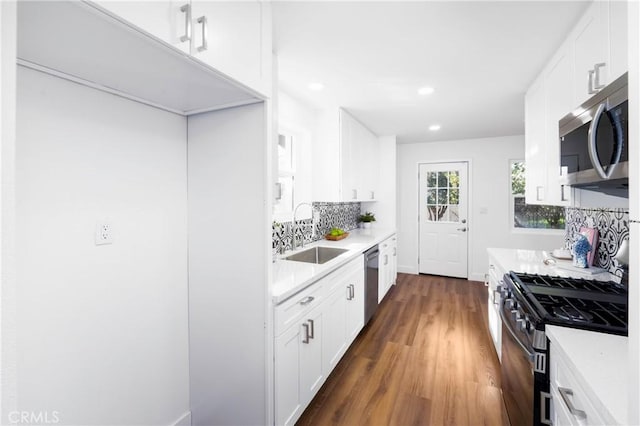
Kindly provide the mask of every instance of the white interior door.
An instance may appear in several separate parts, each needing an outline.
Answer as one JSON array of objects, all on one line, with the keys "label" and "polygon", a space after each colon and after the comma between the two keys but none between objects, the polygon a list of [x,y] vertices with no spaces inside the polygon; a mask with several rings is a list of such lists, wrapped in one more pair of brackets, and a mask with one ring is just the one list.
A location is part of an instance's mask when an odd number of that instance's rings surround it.
[{"label": "white interior door", "polygon": [[452,162],[448,163],[420,164],[419,170],[419,273],[467,278],[468,232],[467,212],[468,206],[468,162]]}]

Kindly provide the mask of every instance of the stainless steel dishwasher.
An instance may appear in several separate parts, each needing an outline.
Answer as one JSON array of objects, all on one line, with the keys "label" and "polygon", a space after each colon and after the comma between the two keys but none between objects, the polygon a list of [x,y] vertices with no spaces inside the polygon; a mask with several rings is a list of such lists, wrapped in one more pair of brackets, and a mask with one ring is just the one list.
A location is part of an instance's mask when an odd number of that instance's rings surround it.
[{"label": "stainless steel dishwasher", "polygon": [[376,245],[364,253],[365,271],[365,325],[367,324],[378,308],[378,288],[379,250],[377,245]]}]

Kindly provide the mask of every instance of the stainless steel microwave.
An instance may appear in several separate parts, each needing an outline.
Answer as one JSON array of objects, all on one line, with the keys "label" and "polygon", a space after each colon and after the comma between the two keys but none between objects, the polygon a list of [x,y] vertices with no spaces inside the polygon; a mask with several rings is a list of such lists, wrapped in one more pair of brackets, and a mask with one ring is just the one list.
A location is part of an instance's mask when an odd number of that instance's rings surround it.
[{"label": "stainless steel microwave", "polygon": [[560,184],[614,195],[628,197],[628,178],[629,174],[628,157],[628,94],[627,75],[626,73],[593,96],[574,111],[561,119],[559,123],[561,176]]}]

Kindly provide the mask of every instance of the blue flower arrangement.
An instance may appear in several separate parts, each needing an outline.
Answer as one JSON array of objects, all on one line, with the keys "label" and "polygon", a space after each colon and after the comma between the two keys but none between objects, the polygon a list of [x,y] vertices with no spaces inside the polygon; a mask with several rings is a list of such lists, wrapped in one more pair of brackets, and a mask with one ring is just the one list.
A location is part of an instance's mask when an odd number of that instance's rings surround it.
[{"label": "blue flower arrangement", "polygon": [[586,268],[588,267],[587,255],[592,249],[591,245],[586,236],[582,234],[577,234],[577,235],[572,246],[573,265],[577,267]]}]

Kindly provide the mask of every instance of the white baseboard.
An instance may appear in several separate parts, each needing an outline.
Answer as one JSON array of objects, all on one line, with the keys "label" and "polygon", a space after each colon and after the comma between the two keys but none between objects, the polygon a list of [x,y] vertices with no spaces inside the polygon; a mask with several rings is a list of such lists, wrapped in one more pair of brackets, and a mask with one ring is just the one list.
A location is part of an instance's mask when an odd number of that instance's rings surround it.
[{"label": "white baseboard", "polygon": [[469,275],[468,280],[475,281],[479,281],[484,282],[485,277],[484,274],[485,273],[473,273]]},{"label": "white baseboard", "polygon": [[188,412],[184,413],[178,420],[174,422],[171,426],[191,426],[191,413],[189,410]]},{"label": "white baseboard", "polygon": [[398,265],[398,272],[401,273],[417,275],[418,273],[417,268],[409,266],[403,265]]}]

